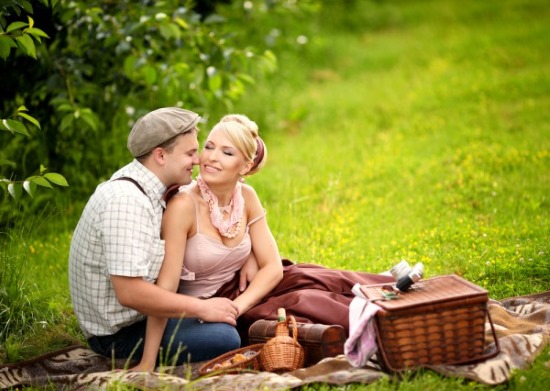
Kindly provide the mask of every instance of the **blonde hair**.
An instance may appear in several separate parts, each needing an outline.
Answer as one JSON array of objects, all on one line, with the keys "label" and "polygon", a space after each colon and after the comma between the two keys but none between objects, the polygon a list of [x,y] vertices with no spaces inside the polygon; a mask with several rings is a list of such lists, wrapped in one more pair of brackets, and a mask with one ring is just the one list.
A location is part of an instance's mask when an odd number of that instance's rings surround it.
[{"label": "blonde hair", "polygon": [[260,138],[258,125],[244,114],[230,114],[225,116],[214,126],[213,130],[217,129],[221,130],[224,134],[244,156],[247,161],[255,163],[246,175],[251,175],[257,173],[264,165],[267,159],[267,149],[262,139]]}]

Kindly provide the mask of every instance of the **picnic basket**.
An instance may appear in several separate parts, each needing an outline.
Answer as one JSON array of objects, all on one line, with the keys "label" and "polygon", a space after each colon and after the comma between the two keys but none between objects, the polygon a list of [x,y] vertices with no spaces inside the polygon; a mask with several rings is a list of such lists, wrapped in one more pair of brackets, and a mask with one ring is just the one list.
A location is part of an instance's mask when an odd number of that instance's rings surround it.
[{"label": "picnic basket", "polygon": [[[292,316],[286,317],[283,309],[279,309],[279,314],[283,313],[283,316],[279,315],[279,319],[283,318],[285,320],[279,320],[275,327],[275,336],[267,341],[260,352],[260,364],[263,370],[273,372],[285,372],[303,367],[304,363],[304,348],[297,342],[298,335],[296,319]],[[289,323],[292,323],[292,338],[289,334]]]},{"label": "picnic basket", "polygon": [[[360,286],[363,294],[381,308],[375,316],[375,326],[378,349],[377,356],[382,367],[394,372],[430,365],[451,365],[471,363],[492,357],[499,353],[499,345],[487,306],[488,291],[456,275],[446,275],[420,281],[396,300],[383,300],[382,289],[386,284]],[[485,320],[488,319],[494,337],[496,349],[488,354],[485,350]]]},{"label": "picnic basket", "polygon": [[248,370],[260,370],[259,354],[264,344],[259,343],[247,346],[227,352],[203,364],[199,369],[199,375],[203,376],[212,373],[237,373]]}]

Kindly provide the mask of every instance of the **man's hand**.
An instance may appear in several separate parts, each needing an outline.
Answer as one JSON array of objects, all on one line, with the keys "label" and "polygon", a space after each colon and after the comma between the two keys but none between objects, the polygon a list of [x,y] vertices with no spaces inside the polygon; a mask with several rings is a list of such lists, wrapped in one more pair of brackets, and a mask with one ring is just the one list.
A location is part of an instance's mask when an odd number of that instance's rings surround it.
[{"label": "man's hand", "polygon": [[242,293],[247,287],[249,282],[252,281],[259,269],[259,267],[253,252],[251,252],[250,256],[243,266],[240,271],[239,289]]}]

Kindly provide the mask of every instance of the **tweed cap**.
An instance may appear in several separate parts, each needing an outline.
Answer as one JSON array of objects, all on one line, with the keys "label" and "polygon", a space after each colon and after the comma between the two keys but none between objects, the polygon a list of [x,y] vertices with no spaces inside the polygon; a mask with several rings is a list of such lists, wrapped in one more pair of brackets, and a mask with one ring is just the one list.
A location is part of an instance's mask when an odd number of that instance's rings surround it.
[{"label": "tweed cap", "polygon": [[197,113],[187,110],[175,107],[167,107],[155,110],[143,116],[136,121],[128,137],[127,147],[134,157],[139,157],[144,155],[163,143],[176,136],[193,130],[201,118]]}]

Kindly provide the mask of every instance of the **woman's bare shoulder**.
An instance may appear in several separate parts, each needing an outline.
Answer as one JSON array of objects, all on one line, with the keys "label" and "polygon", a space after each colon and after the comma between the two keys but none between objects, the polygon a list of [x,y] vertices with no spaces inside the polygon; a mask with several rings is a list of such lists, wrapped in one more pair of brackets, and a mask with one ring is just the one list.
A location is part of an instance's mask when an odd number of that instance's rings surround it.
[{"label": "woman's bare shoulder", "polygon": [[177,193],[173,196],[172,196],[167,204],[166,209],[166,213],[169,213],[169,211],[176,211],[180,212],[185,211],[187,212],[194,211],[195,207],[196,200],[194,200],[195,195],[191,191],[186,189]]},{"label": "woman's bare shoulder", "polygon": [[244,198],[245,197],[249,196],[250,197],[257,197],[257,194],[255,190],[252,186],[243,183],[242,186],[242,190]]}]

